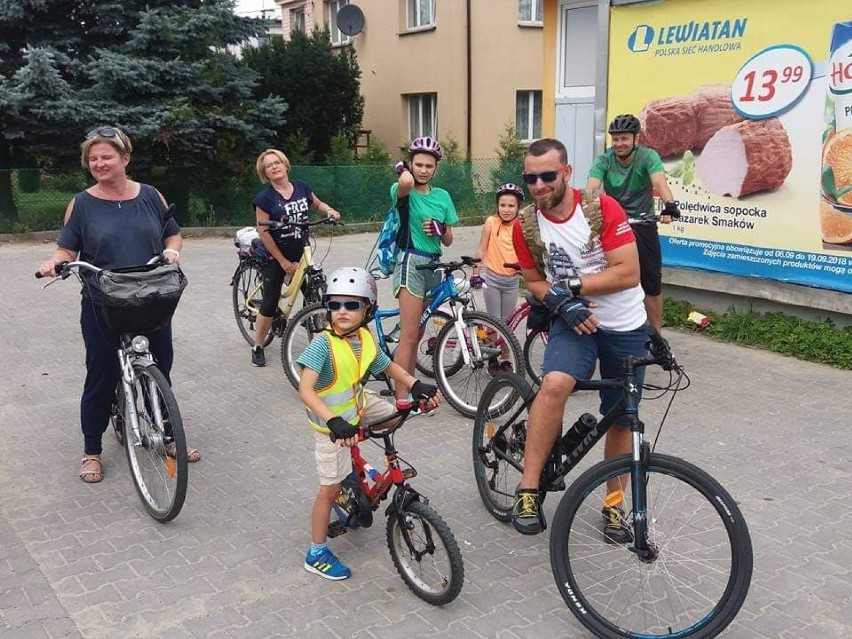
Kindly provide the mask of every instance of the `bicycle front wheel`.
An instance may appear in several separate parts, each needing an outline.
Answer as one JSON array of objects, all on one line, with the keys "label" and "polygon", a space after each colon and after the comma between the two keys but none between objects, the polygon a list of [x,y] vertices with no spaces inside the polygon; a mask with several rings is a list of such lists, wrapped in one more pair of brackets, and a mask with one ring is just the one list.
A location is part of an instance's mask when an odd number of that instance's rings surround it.
[{"label": "bicycle front wheel", "polygon": [[411,501],[398,517],[396,513],[389,516],[387,522],[387,542],[393,562],[403,580],[418,597],[432,605],[445,605],[454,600],[461,590],[464,578],[464,565],[458,545],[446,522],[429,506],[419,501]]},{"label": "bicycle front wheel", "polygon": [[[753,555],[747,524],[733,499],[718,482],[700,468],[673,456],[651,453],[645,478],[647,493],[647,540],[654,554],[641,559],[634,550],[632,539],[621,545],[604,536],[602,507],[608,496],[607,481],[631,472],[629,454],[599,463],[582,474],[568,489],[556,510],[550,541],[551,563],[557,586],[569,609],[586,628],[600,638],[712,638],[722,631],[733,619],[745,600],[752,574]],[[633,512],[625,512],[620,522],[632,533]],[[629,511],[633,493],[626,487],[622,510]]]},{"label": "bicycle front wheel", "polygon": [[[516,336],[501,321],[486,313],[475,311],[463,311],[462,337],[460,341],[456,321],[450,322],[443,327],[438,335],[433,361],[436,382],[449,403],[459,412],[468,417],[474,417],[485,387],[494,376],[501,372],[516,372],[523,373],[522,352]],[[460,358],[463,362],[460,367],[453,366]],[[468,357],[468,363],[464,363],[464,357]],[[495,409],[500,407],[488,406]]]},{"label": "bicycle front wheel", "polygon": [[529,333],[524,341],[523,352],[524,364],[527,372],[535,384],[540,386],[542,379],[542,370],[544,355],[548,339],[548,332],[536,330]]},{"label": "bicycle front wheel", "polygon": [[[480,496],[488,512],[500,521],[510,522],[515,492],[522,476],[527,428],[527,409],[532,400],[533,393],[524,377],[511,373],[503,373],[491,380],[484,390],[474,422],[472,448],[474,474]],[[495,410],[488,409],[492,405],[497,406]]]},{"label": "bicycle front wheel", "polygon": [[[145,508],[154,519],[161,522],[170,521],[178,515],[184,503],[187,488],[188,468],[185,436],[178,406],[172,390],[163,373],[154,365],[134,364],[133,369],[136,378],[132,386],[132,398],[126,398],[124,438],[125,449],[134,484]],[[130,401],[135,408],[138,424],[138,434],[131,425]]]},{"label": "bicycle front wheel", "polygon": [[[261,270],[258,264],[252,261],[243,261],[238,267],[234,274],[232,281],[232,300],[233,312],[239,329],[243,337],[249,345],[254,346],[255,340],[255,327],[263,296],[263,280]],[[274,333],[270,330],[265,340],[264,346],[268,346],[274,338]]]},{"label": "bicycle front wheel", "polygon": [[328,325],[328,310],[321,304],[315,304],[304,308],[294,315],[287,324],[281,339],[281,362],[288,379],[294,388],[298,389],[300,378],[300,367],[295,362],[314,337],[324,330]]}]

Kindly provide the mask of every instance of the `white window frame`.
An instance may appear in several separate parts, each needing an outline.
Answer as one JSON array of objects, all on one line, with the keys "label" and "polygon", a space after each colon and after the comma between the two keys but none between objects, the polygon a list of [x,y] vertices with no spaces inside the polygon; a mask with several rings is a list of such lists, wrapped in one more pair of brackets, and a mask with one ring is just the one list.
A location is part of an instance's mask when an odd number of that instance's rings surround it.
[{"label": "white window frame", "polygon": [[328,16],[328,27],[331,41],[333,45],[338,46],[346,44],[350,42],[352,38],[348,35],[343,33],[338,27],[336,19],[338,11],[344,6],[349,4],[349,0],[328,0],[327,4]]},{"label": "white window frame", "polygon": [[[435,6],[435,0],[405,0],[406,4],[406,31],[414,31],[432,28],[436,25]],[[424,6],[428,7],[429,11],[428,22],[420,22],[421,13]]]},{"label": "white window frame", "polygon": [[[420,94],[410,94],[406,95],[409,135],[409,139],[424,136],[430,136],[437,139],[437,93],[422,93]],[[431,112],[427,122],[424,122],[427,118],[423,111],[427,101]]]},{"label": "white window frame", "polygon": [[[515,125],[517,137],[524,143],[530,142],[541,137],[542,103],[543,94],[541,90],[518,90],[516,93],[516,120],[519,105],[522,96],[526,97],[526,114],[525,122],[516,121]],[[539,128],[538,132],[535,131],[536,109],[538,110],[538,124]]]},{"label": "white window frame", "polygon": [[[541,26],[543,23],[543,0],[518,0],[518,23],[521,25],[530,25]],[[530,10],[526,11],[524,10],[524,4],[528,4]]]},{"label": "white window frame", "polygon": [[[290,12],[290,32],[299,31],[306,33],[306,13],[305,6],[301,5],[300,7],[292,9]],[[297,16],[301,16],[301,25],[298,25],[297,20]]]}]

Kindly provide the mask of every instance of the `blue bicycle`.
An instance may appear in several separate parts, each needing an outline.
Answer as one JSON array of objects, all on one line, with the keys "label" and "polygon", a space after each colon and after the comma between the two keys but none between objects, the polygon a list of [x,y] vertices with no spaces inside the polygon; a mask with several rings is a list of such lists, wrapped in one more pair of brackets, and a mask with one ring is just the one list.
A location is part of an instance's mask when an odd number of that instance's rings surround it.
[{"label": "blue bicycle", "polygon": [[[430,302],[420,319],[420,328],[425,333],[418,350],[418,371],[434,376],[437,384],[451,406],[464,415],[474,418],[479,400],[486,386],[495,374],[506,371],[523,372],[522,350],[516,337],[503,322],[492,316],[472,308],[465,268],[474,266],[476,259],[464,255],[459,261],[429,263],[416,268],[440,272],[442,281],[429,292]],[[300,373],[296,360],[313,337],[327,326],[326,310],[320,303],[303,309],[291,319],[282,337],[282,364],[290,382],[298,388]],[[399,309],[377,309],[374,320],[374,333],[380,348],[392,358],[398,327],[386,332],[384,323],[399,317]],[[386,386],[385,394],[393,394],[390,380],[380,379]],[[463,277],[453,277],[459,271]],[[431,367],[426,363],[431,358]]]}]

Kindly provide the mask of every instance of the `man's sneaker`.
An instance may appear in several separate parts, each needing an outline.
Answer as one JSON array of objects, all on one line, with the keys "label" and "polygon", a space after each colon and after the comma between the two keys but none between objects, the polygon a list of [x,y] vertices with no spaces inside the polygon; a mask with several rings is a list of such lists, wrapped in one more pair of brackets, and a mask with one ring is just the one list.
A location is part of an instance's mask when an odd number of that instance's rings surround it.
[{"label": "man's sneaker", "polygon": [[619,506],[610,506],[602,508],[602,514],[604,521],[604,526],[603,533],[606,542],[614,544],[625,544],[633,542],[633,534],[628,527],[624,511]]},{"label": "man's sneaker", "polygon": [[252,365],[256,367],[266,367],[266,362],[265,355],[263,347],[255,346],[251,349],[252,357]]},{"label": "man's sneaker", "polygon": [[326,579],[333,580],[343,580],[348,578],[352,575],[350,569],[339,560],[330,549],[327,548],[320,553],[315,555],[309,550],[306,555],[304,567],[308,572],[314,573]]},{"label": "man's sneaker", "polygon": [[512,523],[515,529],[522,534],[529,535],[534,535],[540,533],[544,528],[543,516],[540,510],[539,495],[539,491],[534,489],[525,489],[519,488],[516,492],[515,502],[512,511]]}]

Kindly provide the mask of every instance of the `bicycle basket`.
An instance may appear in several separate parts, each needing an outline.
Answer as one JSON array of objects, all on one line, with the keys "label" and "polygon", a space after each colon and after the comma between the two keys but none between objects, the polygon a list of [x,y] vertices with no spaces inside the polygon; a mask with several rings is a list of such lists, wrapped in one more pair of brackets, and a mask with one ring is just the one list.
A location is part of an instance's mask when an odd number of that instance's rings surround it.
[{"label": "bicycle basket", "polygon": [[98,275],[98,283],[101,295],[101,312],[104,320],[109,328],[118,333],[149,333],[163,328],[168,325],[177,306],[183,291],[188,282],[182,270],[176,265],[148,265],[101,271]]}]

